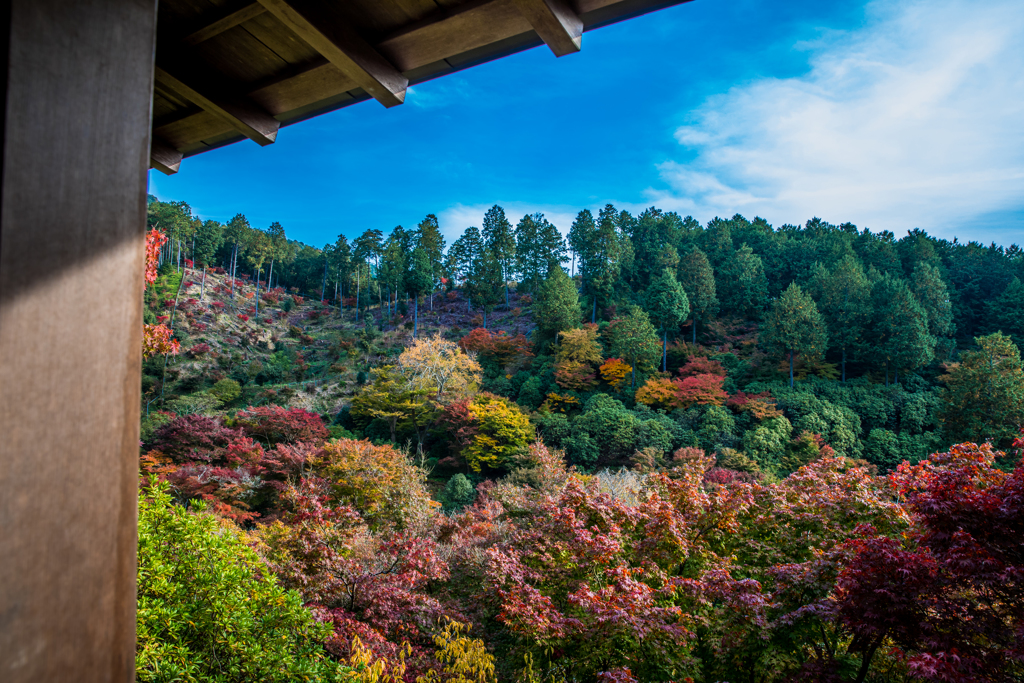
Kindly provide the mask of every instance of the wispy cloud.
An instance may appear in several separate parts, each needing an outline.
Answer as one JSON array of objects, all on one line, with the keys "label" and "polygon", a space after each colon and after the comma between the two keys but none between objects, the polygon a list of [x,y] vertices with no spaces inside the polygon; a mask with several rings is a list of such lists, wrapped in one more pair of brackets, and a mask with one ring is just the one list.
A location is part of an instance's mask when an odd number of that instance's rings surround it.
[{"label": "wispy cloud", "polygon": [[795,46],[810,51],[810,70],[800,78],[762,78],[709,98],[676,133],[677,140],[690,151],[689,161],[671,161],[658,166],[666,187],[648,189],[647,200],[663,208],[689,213],[702,220],[738,212],[766,217],[772,223],[801,222],[812,216],[898,232],[918,226],[949,237],[985,214],[1024,210],[1024,18],[1019,0],[876,1],[868,4],[865,26],[849,32],[829,32],[820,40]]}]

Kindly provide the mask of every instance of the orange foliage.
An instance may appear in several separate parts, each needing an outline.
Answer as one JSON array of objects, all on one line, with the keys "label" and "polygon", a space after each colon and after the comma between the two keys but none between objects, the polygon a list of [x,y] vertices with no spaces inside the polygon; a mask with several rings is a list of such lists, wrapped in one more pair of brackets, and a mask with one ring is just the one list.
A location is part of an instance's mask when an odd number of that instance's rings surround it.
[{"label": "orange foliage", "polygon": [[530,343],[523,334],[512,336],[503,331],[494,333],[489,330],[477,327],[459,341],[459,346],[467,352],[475,352],[498,363],[503,366],[514,365],[533,357]]},{"label": "orange foliage", "polygon": [[615,388],[618,389],[624,380],[632,370],[632,366],[618,358],[610,358],[604,364],[600,366],[599,371],[602,379]]}]

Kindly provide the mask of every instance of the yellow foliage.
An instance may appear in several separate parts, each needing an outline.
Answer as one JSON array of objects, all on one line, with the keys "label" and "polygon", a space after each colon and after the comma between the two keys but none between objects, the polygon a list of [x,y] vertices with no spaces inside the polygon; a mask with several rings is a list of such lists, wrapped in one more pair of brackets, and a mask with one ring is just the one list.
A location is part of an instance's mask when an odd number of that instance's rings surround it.
[{"label": "yellow foliage", "polygon": [[422,470],[413,464],[404,453],[388,445],[375,445],[367,440],[340,439],[329,443],[307,462],[315,473],[329,481],[333,496],[340,503],[351,505],[373,526],[392,524],[402,527],[429,514],[431,498],[425,486],[425,476]]},{"label": "yellow foliage", "polygon": [[596,325],[587,325],[583,328],[562,331],[558,333],[559,341],[557,348],[557,361],[562,363],[591,364],[602,363],[602,352],[598,337],[598,329]]},{"label": "yellow foliage", "polygon": [[572,409],[580,407],[580,401],[575,397],[571,395],[562,395],[555,393],[549,393],[539,411],[556,412],[565,413]]},{"label": "yellow foliage", "polygon": [[441,671],[432,668],[424,675],[417,678],[417,683],[496,683],[497,679],[494,664],[495,658],[487,652],[485,644],[482,640],[468,637],[466,625],[450,619],[440,634],[434,637],[436,648],[434,658],[442,667]]},{"label": "yellow foliage", "polygon": [[353,670],[346,673],[346,679],[354,683],[404,683],[403,675],[405,671],[404,652],[399,662],[391,662],[380,659],[376,659],[371,651],[363,646],[358,637],[354,635],[351,645],[351,654],[349,665]]},{"label": "yellow foliage", "polygon": [[471,393],[480,382],[482,369],[475,359],[465,353],[456,343],[442,338],[439,332],[432,337],[423,337],[418,339],[398,357],[398,367],[414,386],[434,392],[436,400],[446,402]]}]

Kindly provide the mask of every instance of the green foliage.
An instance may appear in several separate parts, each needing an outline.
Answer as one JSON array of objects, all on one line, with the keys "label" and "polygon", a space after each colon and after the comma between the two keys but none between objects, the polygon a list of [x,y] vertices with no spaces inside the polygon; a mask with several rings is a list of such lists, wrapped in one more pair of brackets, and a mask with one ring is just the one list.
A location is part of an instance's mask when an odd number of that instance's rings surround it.
[{"label": "green foliage", "polygon": [[538,327],[538,332],[542,340],[554,340],[560,332],[580,327],[581,314],[576,286],[561,267],[554,267],[541,286],[539,292],[539,299],[535,307],[535,317]]},{"label": "green foliage", "polygon": [[184,683],[271,681],[348,681],[349,670],[329,659],[321,646],[332,630],[314,619],[296,592],[283,590],[268,573],[264,564],[235,527],[203,511],[201,504],[193,514],[174,504],[165,488],[152,486],[140,495],[139,512],[137,633],[136,638],[136,679],[143,682]]},{"label": "green foliage", "polygon": [[232,379],[226,378],[217,381],[209,391],[209,393],[219,400],[223,404],[228,404],[237,399],[241,394],[241,387],[239,383]]},{"label": "green foliage", "polygon": [[1006,335],[996,333],[975,339],[979,349],[963,353],[959,363],[949,366],[947,374],[943,376],[947,386],[942,393],[943,406],[941,416],[944,431],[948,438],[955,441],[971,441],[977,443],[989,440],[1005,448],[1024,425],[1024,379],[1020,351]]},{"label": "green foliage", "polygon": [[657,332],[646,312],[638,308],[633,308],[625,318],[616,321],[607,329],[610,340],[608,345],[612,354],[629,360],[632,367],[631,378],[631,387],[636,387],[636,371],[638,367],[645,373],[654,369],[654,365],[658,357],[660,344]]},{"label": "green foliage", "polygon": [[763,338],[765,345],[776,354],[789,356],[790,364],[790,386],[793,386],[793,354],[798,353],[815,359],[824,352],[828,339],[828,334],[824,323],[812,298],[793,282],[772,306],[771,311],[765,323]]},{"label": "green foliage", "polygon": [[[713,268],[704,252],[696,248],[692,248],[682,257],[679,267],[679,281],[683,286],[688,298],[688,302],[695,321],[705,323],[717,313],[719,306]],[[693,324],[692,341],[696,344],[696,324]]]},{"label": "green foliage", "polygon": [[472,503],[476,496],[476,490],[472,483],[461,473],[457,473],[450,478],[446,485],[442,495],[443,504],[446,511],[457,511]]}]

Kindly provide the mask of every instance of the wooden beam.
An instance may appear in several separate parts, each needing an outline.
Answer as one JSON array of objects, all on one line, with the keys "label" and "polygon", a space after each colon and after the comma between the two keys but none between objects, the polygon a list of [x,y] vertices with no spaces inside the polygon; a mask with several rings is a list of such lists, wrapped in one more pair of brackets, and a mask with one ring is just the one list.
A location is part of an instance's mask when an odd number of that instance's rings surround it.
[{"label": "wooden beam", "polygon": [[184,43],[192,46],[197,45],[264,13],[266,9],[257,2],[253,2],[194,32],[183,39]]},{"label": "wooden beam", "polygon": [[155,69],[155,77],[161,86],[192,102],[206,111],[225,120],[244,135],[262,146],[272,144],[276,138],[280,123],[264,109],[246,96],[231,94],[230,89],[217,82],[207,74],[202,76],[198,70],[189,70],[176,60],[167,60],[159,62]]},{"label": "wooden beam", "polygon": [[583,22],[573,9],[567,4],[566,0],[515,0],[520,11],[552,51],[557,58],[580,50],[583,30]]},{"label": "wooden beam", "polygon": [[307,0],[259,0],[260,4],[286,26],[317,51],[335,67],[387,108],[404,102],[408,79],[393,65],[376,51],[345,19],[323,3],[314,3]]},{"label": "wooden beam", "polygon": [[172,175],[178,172],[182,159],[182,153],[165,141],[154,135],[151,140],[150,159],[150,167],[154,168],[167,175]]}]

